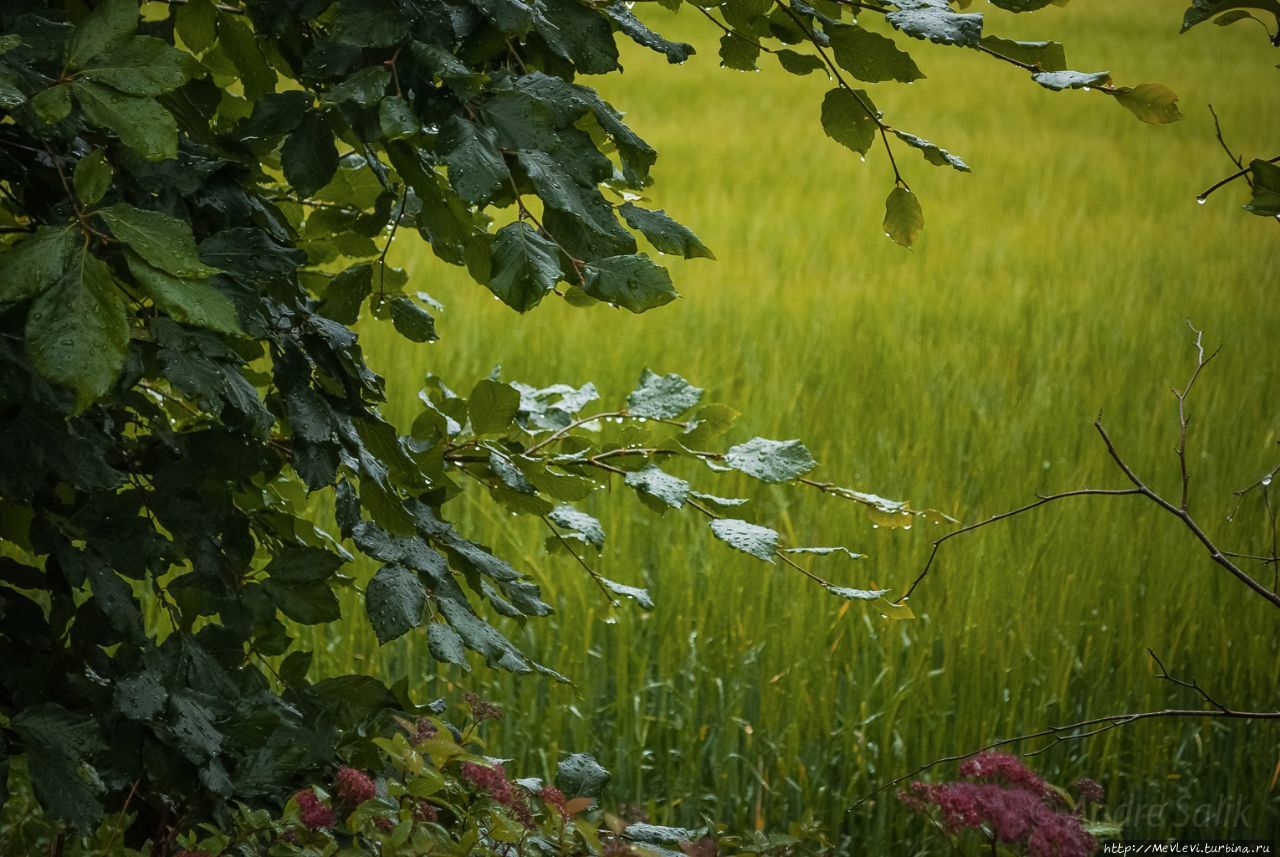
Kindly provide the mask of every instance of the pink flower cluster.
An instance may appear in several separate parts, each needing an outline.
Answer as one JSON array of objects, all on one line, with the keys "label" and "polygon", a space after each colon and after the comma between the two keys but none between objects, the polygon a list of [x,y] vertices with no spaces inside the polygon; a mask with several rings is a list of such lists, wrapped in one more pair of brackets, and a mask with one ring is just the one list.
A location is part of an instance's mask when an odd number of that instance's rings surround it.
[{"label": "pink flower cluster", "polygon": [[332,828],[336,823],[336,818],[332,810],[323,804],[315,793],[313,789],[309,788],[296,793],[295,799],[299,808],[299,818],[305,826],[314,830]]},{"label": "pink flower cluster", "polygon": [[562,819],[567,817],[566,799],[564,794],[560,790],[553,786],[549,785],[545,785],[538,791],[538,796],[546,806],[555,808],[559,813]]},{"label": "pink flower cluster", "polygon": [[359,770],[349,767],[341,767],[337,773],[334,783],[334,789],[340,800],[345,804],[352,807],[356,806],[374,798],[376,794],[375,784],[369,776]]},{"label": "pink flower cluster", "polygon": [[418,717],[414,723],[414,729],[410,738],[411,744],[415,746],[428,739],[435,737],[437,730],[433,723],[425,717]]},{"label": "pink flower cluster", "polygon": [[915,782],[898,797],[915,811],[926,812],[935,805],[940,811],[944,827],[950,831],[984,828],[999,842],[1024,844],[1031,857],[1089,857],[1095,847],[1095,840],[1085,831],[1081,817],[1065,810],[1056,792],[1014,756],[987,751],[967,761],[960,768],[959,775],[973,781],[938,784]]},{"label": "pink flower cluster", "polygon": [[535,826],[531,812],[525,799],[516,790],[513,783],[508,779],[502,764],[491,767],[463,761],[460,771],[462,778],[490,797],[494,801],[508,808],[527,829],[531,829]]},{"label": "pink flower cluster", "polygon": [[462,695],[471,710],[473,720],[478,723],[490,719],[498,720],[502,719],[503,711],[500,707],[484,699],[476,693],[468,691]]}]

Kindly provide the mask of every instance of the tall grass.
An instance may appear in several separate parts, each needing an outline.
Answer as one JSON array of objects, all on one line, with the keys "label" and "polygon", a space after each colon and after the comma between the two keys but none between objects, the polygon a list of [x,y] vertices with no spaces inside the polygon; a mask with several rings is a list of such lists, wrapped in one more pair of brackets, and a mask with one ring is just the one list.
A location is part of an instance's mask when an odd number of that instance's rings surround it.
[{"label": "tall grass", "polygon": [[[1224,347],[1192,399],[1193,510],[1229,543],[1258,547],[1264,535],[1254,516],[1226,524],[1232,491],[1256,479],[1280,454],[1277,224],[1239,212],[1239,186],[1196,206],[1193,195],[1232,167],[1217,147],[1207,102],[1223,117],[1227,140],[1245,153],[1272,155],[1280,98],[1265,40],[1242,24],[1176,36],[1180,3],[1091,0],[1017,19],[989,15],[993,32],[1064,37],[1073,68],[1110,70],[1119,82],[1163,81],[1181,93],[1185,122],[1147,127],[1097,93],[1050,94],[979,55],[919,46],[927,81],[876,95],[892,122],[950,147],[975,166],[972,176],[932,168],[910,153],[899,156],[929,220],[923,241],[910,253],[882,238],[879,223],[890,179],[881,152],[864,163],[822,136],[816,120],[825,80],[718,70],[707,22],[695,16],[655,17],[657,25],[696,42],[703,52],[681,69],[632,50],[625,75],[598,85],[662,153],[652,200],[695,228],[720,261],[672,265],[685,299],[643,317],[550,304],[519,318],[405,237],[396,250],[421,288],[448,304],[439,345],[413,347],[371,326],[364,339],[371,362],[388,376],[393,417],[407,426],[423,373],[438,372],[464,389],[500,362],[505,376],[535,383],[596,381],[607,398],[625,396],[643,367],[679,372],[745,413],[735,436],[805,437],[827,478],[977,519],[1027,501],[1037,491],[1120,484],[1089,424],[1099,412],[1138,471],[1164,490],[1177,485],[1171,384],[1184,380],[1193,360],[1186,317]],[[1197,703],[1153,674],[1147,647],[1227,701],[1264,708],[1280,704],[1275,615],[1214,567],[1177,523],[1132,498],[1071,501],[949,543],[913,604],[919,620],[898,624],[829,598],[801,578],[726,551],[694,517],[656,517],[620,492],[594,503],[611,539],[600,566],[609,577],[650,585],[658,610],[611,609],[570,561],[542,554],[542,534],[481,501],[452,510],[464,529],[518,559],[546,585],[558,615],[511,631],[532,654],[575,679],[576,686],[437,666],[416,637],[379,649],[354,599],[341,632],[315,639],[322,670],[370,669],[432,695],[479,688],[509,707],[491,742],[523,772],[541,773],[569,750],[593,751],[614,773],[617,798],[650,800],[659,818],[693,823],[704,813],[741,825],[779,828],[806,815],[875,854],[915,833],[891,797],[848,811],[858,795],[924,761],[1017,732],[1111,712]],[[1274,835],[1280,818],[1280,731],[1269,725],[1204,721],[1145,722],[1039,755],[1033,764],[1053,779],[1100,778],[1136,832]],[[753,497],[761,515],[813,544],[842,543],[872,554],[840,579],[902,588],[921,566],[937,527],[875,531],[857,509],[821,497],[733,484]]]}]

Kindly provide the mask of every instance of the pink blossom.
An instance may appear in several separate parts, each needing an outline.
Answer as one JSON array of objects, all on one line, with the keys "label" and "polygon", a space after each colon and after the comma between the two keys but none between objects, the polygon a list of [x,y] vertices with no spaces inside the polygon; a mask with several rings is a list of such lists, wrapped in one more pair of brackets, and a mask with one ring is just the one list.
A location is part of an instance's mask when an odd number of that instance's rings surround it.
[{"label": "pink blossom", "polygon": [[330,828],[336,824],[336,818],[331,809],[323,804],[313,790],[309,788],[296,793],[295,799],[299,808],[299,818],[305,826],[314,830]]},{"label": "pink blossom", "polygon": [[372,779],[364,773],[351,767],[341,767],[337,773],[334,783],[335,791],[342,802],[350,806],[356,806],[375,797],[376,789]]}]

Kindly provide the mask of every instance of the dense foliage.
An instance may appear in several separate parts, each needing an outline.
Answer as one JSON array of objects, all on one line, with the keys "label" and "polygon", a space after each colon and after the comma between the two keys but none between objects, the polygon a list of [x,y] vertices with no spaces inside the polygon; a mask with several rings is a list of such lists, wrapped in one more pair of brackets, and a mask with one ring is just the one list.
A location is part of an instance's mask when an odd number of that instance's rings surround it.
[{"label": "dense foliage", "polygon": [[[648,594],[598,577],[583,555],[603,543],[599,523],[570,505],[615,480],[659,510],[694,509],[730,547],[801,571],[835,594],[902,612],[872,586],[830,583],[805,563],[857,556],[846,548],[785,546],[775,530],[738,517],[739,499],[717,497],[663,468],[672,459],[810,487],[861,503],[887,524],[910,519],[906,505],[808,478],[815,462],[800,442],[758,438],[724,450],[714,445],[735,414],[678,376],[646,373],[623,406],[583,413],[596,396],[592,386],[535,388],[487,378],[462,397],[428,374],[421,415],[404,435],[379,415],[384,381],[366,365],[352,324],[367,313],[415,343],[434,340],[433,301],[386,261],[391,240],[411,229],[515,310],[528,311],[549,295],[646,312],[676,297],[669,275],[638,247],[634,229],[658,251],[695,258],[712,255],[693,233],[663,212],[639,206],[657,154],[578,75],[618,71],[618,33],[680,62],[693,50],[650,31],[622,2],[588,5],[568,0],[319,0],[5,4],[0,11],[0,229],[12,236],[0,256],[0,653],[0,761],[23,755],[36,795],[52,816],[84,830],[128,799],[148,831],[230,812],[231,801],[278,801],[344,759],[367,758],[396,713],[422,714],[404,690],[361,675],[312,682],[290,628],[337,619],[336,587],[357,585],[343,570],[357,553],[382,566],[363,591],[369,620],[382,641],[421,628],[438,660],[463,665],[468,648],[496,668],[561,675],[528,659],[483,616],[536,617],[550,612],[534,580],[449,526],[446,503],[471,484],[511,511],[545,519],[553,544],[572,552],[606,592],[648,604]],[[931,0],[884,4],[734,1],[689,7],[723,27],[723,64],[748,69],[767,51],[792,73],[828,72],[837,83],[820,108],[826,133],[862,154],[881,139],[894,172],[885,232],[909,245],[924,221],[892,152],[915,147],[932,163],[967,169],[951,152],[891,126],[847,75],[867,83],[916,80],[921,73],[891,34],[979,50],[1023,68],[1046,89],[1095,89],[1154,123],[1177,118],[1173,95],[1161,86],[1114,87],[1106,74],[1067,71],[1060,44],[1005,41],[983,32],[983,16]],[[334,499],[332,533],[308,516],[313,492]],[[996,5],[1024,12],[1047,2],[1000,0]]]}]

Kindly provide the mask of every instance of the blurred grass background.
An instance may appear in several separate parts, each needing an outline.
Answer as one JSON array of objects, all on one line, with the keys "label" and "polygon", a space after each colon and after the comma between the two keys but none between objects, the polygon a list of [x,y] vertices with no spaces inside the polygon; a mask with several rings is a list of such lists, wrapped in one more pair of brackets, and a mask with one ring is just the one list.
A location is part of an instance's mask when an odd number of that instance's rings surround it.
[{"label": "blurred grass background", "polygon": [[[1101,410],[1120,448],[1155,487],[1176,490],[1176,415],[1169,385],[1184,382],[1195,358],[1183,319],[1191,318],[1222,351],[1192,398],[1193,510],[1227,546],[1256,551],[1267,537],[1257,507],[1228,524],[1232,491],[1256,480],[1280,454],[1278,224],[1239,211],[1245,188],[1237,183],[1197,207],[1194,194],[1233,169],[1216,143],[1208,102],[1222,117],[1227,141],[1247,156],[1272,156],[1280,110],[1274,52],[1251,22],[1176,35],[1182,5],[1154,0],[1083,0],[1016,19],[985,6],[988,33],[1064,40],[1072,69],[1111,71],[1118,84],[1161,81],[1180,93],[1184,122],[1148,127],[1099,93],[1046,93],[1017,70],[971,52],[910,44],[929,79],[872,93],[890,122],[959,153],[975,170],[968,176],[933,167],[903,148],[899,163],[925,206],[926,233],[913,252],[892,245],[879,227],[891,174],[879,148],[864,162],[822,135],[817,118],[826,80],[790,77],[764,55],[760,75],[718,69],[715,29],[695,14],[647,13],[656,28],[694,42],[701,52],[683,68],[631,49],[619,80],[589,79],[661,153],[650,202],[695,228],[720,261],[670,264],[685,299],[644,316],[551,301],[520,318],[406,235],[394,250],[419,287],[446,303],[439,344],[416,347],[373,325],[364,332],[369,362],[389,378],[389,414],[407,428],[424,372],[439,373],[463,392],[500,362],[505,377],[536,384],[597,382],[608,404],[624,397],[644,367],[680,373],[744,413],[731,439],[802,436],[822,464],[818,477],[949,511],[969,522],[1026,502],[1034,492],[1121,484],[1089,424]],[[611,609],[570,558],[543,555],[543,533],[477,498],[451,510],[465,532],[517,558],[547,588],[558,615],[509,631],[532,655],[574,678],[577,685],[437,666],[416,636],[379,649],[354,596],[343,628],[314,639],[321,671],[374,670],[432,696],[477,689],[507,706],[507,717],[488,731],[491,748],[522,774],[545,774],[566,751],[592,751],[614,774],[614,800],[648,802],[656,820],[695,823],[705,814],[741,827],[780,830],[806,816],[856,851],[903,853],[930,834],[889,796],[848,812],[856,797],[923,762],[1021,731],[1114,712],[1198,703],[1191,695],[1155,678],[1147,649],[1239,707],[1280,706],[1275,614],[1216,568],[1174,520],[1133,498],[1073,500],[949,543],[913,603],[918,620],[899,624],[830,598],[802,578],[726,550],[694,515],[657,518],[623,493],[593,499],[610,539],[598,568],[610,578],[652,587],[658,610]],[[1084,743],[1062,744],[1031,763],[1061,784],[1087,774],[1106,784],[1112,808],[1133,834],[1275,835],[1280,826],[1280,728],[1204,721],[1144,722]],[[844,543],[872,557],[830,575],[847,584],[903,587],[919,570],[939,527],[875,531],[858,508],[819,496],[732,482],[716,492],[751,491],[759,517],[806,544]]]}]

